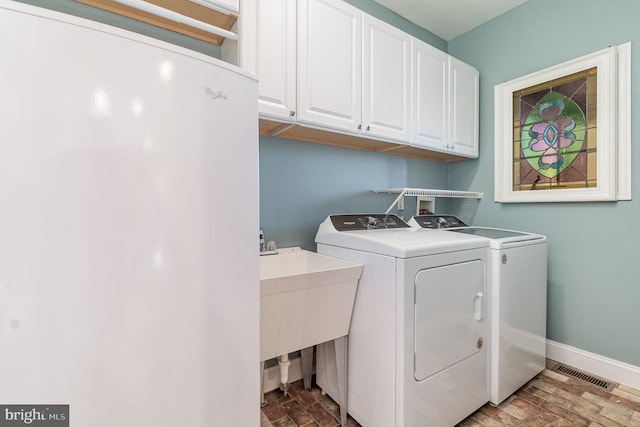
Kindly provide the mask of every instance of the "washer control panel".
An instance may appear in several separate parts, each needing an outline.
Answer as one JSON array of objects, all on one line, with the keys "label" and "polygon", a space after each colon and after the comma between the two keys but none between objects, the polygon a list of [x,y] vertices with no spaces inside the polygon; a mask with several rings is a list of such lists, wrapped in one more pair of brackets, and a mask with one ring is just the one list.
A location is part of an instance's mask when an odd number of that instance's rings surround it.
[{"label": "washer control panel", "polygon": [[457,217],[453,215],[420,215],[413,217],[414,221],[422,228],[439,229],[447,228],[466,227],[467,225]]},{"label": "washer control panel", "polygon": [[331,215],[330,218],[333,225],[337,231],[373,230],[378,229],[389,229],[410,228],[410,226],[400,218],[393,214],[347,214],[343,215]]}]

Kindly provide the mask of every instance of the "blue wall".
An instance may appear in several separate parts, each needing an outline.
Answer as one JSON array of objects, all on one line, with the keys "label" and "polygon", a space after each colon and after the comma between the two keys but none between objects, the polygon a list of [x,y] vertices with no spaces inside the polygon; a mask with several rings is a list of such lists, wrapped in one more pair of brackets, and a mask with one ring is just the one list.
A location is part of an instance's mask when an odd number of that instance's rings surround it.
[{"label": "blue wall", "polygon": [[[546,234],[549,240],[548,337],[552,340],[640,367],[640,336],[638,330],[640,323],[640,284],[636,268],[640,258],[640,225],[640,203],[636,193],[634,201],[605,203],[549,203],[499,204],[493,202],[494,85],[614,45],[632,41],[632,91],[636,96],[640,82],[640,67],[637,48],[640,44],[640,33],[637,29],[640,4],[637,0],[620,0],[604,2],[599,0],[530,0],[525,4],[450,42],[449,53],[477,67],[480,72],[480,155],[479,161],[451,164],[447,173],[450,187],[485,191],[485,196],[474,213],[474,223],[534,231]],[[632,141],[638,138],[637,118],[640,113],[640,100],[634,95],[632,109]],[[638,189],[638,164],[640,150],[633,150],[633,188]]]},{"label": "blue wall", "polygon": [[[385,212],[398,195],[374,194],[372,190],[403,187],[447,188],[445,164],[403,157],[269,137],[260,137],[260,217],[266,240],[275,240],[279,247],[298,246],[315,251],[314,237],[319,224],[331,213]],[[415,210],[415,202],[406,204],[405,211],[410,216]]]}]

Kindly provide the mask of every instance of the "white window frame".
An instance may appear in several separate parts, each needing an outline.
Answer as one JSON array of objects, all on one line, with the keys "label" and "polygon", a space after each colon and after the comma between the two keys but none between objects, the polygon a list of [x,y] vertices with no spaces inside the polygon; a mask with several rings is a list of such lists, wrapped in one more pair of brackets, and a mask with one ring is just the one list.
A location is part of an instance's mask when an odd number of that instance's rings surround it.
[{"label": "white window frame", "polygon": [[[626,43],[619,46],[614,46],[495,86],[494,94],[495,106],[495,158],[494,179],[495,201],[503,203],[520,202],[570,202],[631,200],[631,43]],[[597,93],[597,187],[591,188],[550,189],[524,191],[513,191],[513,92],[584,70],[597,67],[598,78]]]}]

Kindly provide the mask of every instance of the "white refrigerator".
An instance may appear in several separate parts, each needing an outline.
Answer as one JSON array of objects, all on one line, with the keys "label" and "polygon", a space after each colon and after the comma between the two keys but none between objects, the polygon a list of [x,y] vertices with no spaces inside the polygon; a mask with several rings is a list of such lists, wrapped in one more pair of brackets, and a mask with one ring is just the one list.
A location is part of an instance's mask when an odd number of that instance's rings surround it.
[{"label": "white refrigerator", "polygon": [[258,426],[259,418],[258,128],[257,113],[257,82],[251,75],[208,56],[109,26],[7,0],[0,0],[0,405],[69,405],[69,425],[76,427],[148,426],[153,427]]}]

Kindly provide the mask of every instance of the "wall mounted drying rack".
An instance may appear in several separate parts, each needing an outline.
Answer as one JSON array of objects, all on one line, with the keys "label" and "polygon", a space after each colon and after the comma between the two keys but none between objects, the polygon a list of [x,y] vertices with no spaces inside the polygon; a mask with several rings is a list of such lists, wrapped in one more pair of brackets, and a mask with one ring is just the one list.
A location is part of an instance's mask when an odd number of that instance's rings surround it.
[{"label": "wall mounted drying rack", "polygon": [[399,194],[398,196],[385,212],[385,213],[389,213],[394,206],[398,204],[398,210],[403,210],[404,202],[404,197],[409,196],[417,197],[418,196],[427,196],[436,197],[455,198],[481,199],[485,193],[479,192],[462,191],[452,190],[424,189],[416,188],[392,188],[394,189],[374,190],[375,193]]},{"label": "wall mounted drying rack", "polygon": [[224,40],[238,40],[237,32],[232,31],[233,25],[239,17],[239,12],[226,7],[213,0],[74,0],[79,2],[149,24],[220,46]]}]

